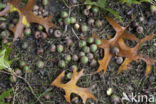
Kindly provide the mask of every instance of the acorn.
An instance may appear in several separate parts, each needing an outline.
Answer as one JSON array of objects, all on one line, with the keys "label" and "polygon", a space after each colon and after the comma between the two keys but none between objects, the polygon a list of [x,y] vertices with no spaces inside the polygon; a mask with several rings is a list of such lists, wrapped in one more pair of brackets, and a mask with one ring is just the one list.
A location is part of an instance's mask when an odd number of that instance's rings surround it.
[{"label": "acorn", "polygon": [[26,73],[30,73],[31,71],[29,67],[30,66],[24,66],[23,71]]},{"label": "acorn", "polygon": [[1,30],[2,29],[6,29],[7,25],[5,22],[2,22],[0,25]]},{"label": "acorn", "polygon": [[67,73],[66,77],[68,78],[66,79],[71,79],[72,77],[72,73],[70,71],[69,73]]},{"label": "acorn", "polygon": [[91,44],[92,43],[94,42],[94,38],[93,37],[89,37],[87,40],[87,42]]},{"label": "acorn", "polygon": [[24,26],[27,28],[30,28],[31,24],[30,26],[30,23],[28,23]]},{"label": "acorn", "polygon": [[55,30],[54,32],[54,36],[58,38],[62,36],[62,34],[60,30]]},{"label": "acorn", "polygon": [[57,50],[59,53],[63,52],[64,48],[63,45],[59,44],[61,45],[57,45]]},{"label": "acorn", "polygon": [[66,61],[69,62],[70,62],[72,58],[71,59],[71,55],[66,55],[65,58]]},{"label": "acorn", "polygon": [[116,60],[117,65],[118,64],[122,64],[123,62],[123,58],[121,57],[117,57]]},{"label": "acorn", "polygon": [[112,95],[113,91],[113,89],[112,88],[108,88],[106,92],[108,96]]},{"label": "acorn", "polygon": [[138,26],[136,30],[138,34],[139,32],[140,34],[143,33],[144,30],[142,26]]},{"label": "acorn", "polygon": [[88,53],[87,56],[89,60],[90,58],[90,60],[94,58],[94,55],[92,53]]},{"label": "acorn", "polygon": [[39,25],[38,28],[38,30],[42,31],[44,29],[42,25]]},{"label": "acorn", "polygon": [[95,26],[99,28],[102,26],[102,21],[98,20],[95,22]]},{"label": "acorn", "polygon": [[83,64],[87,64],[88,62],[88,57],[84,56],[82,57],[81,58],[81,63]]},{"label": "acorn", "polygon": [[79,55],[79,57],[85,56],[85,53],[84,52],[80,52]]},{"label": "acorn", "polygon": [[48,4],[48,0],[42,0],[42,4],[45,6],[49,5]]},{"label": "acorn", "polygon": [[73,65],[69,68],[72,70],[76,69],[77,70],[78,69],[77,65]]},{"label": "acorn", "polygon": [[97,45],[96,44],[92,44],[90,47],[91,52],[93,52],[93,53],[97,51]]},{"label": "acorn", "polygon": [[79,47],[83,47],[86,46],[87,43],[85,42],[87,41],[81,40],[79,42]]},{"label": "acorn", "polygon": [[96,14],[99,12],[99,8],[95,6],[92,8],[92,12]]},{"label": "acorn", "polygon": [[70,23],[72,24],[76,23],[76,18],[74,17],[70,17]]},{"label": "acorn", "polygon": [[70,18],[68,17],[64,19],[64,23],[67,25],[69,25],[71,22]]},{"label": "acorn", "polygon": [[25,66],[26,65],[25,61],[21,61],[23,60],[19,61],[19,65],[21,68]]},{"label": "acorn", "polygon": [[78,61],[78,59],[79,59],[77,55],[76,54],[72,56],[72,60],[74,61]]},{"label": "acorn", "polygon": [[50,48],[50,52],[56,52],[56,47],[53,43]]},{"label": "acorn", "polygon": [[39,6],[38,5],[34,5],[33,7],[33,11],[35,11],[39,10]]},{"label": "acorn", "polygon": [[88,26],[84,24],[81,26],[81,31],[85,33],[86,32],[89,30]]},{"label": "acorn", "polygon": [[98,45],[102,44],[101,43],[101,40],[96,38],[95,40],[95,44]]},{"label": "acorn", "polygon": [[87,16],[88,16],[90,12],[89,11],[88,9],[84,9],[83,12],[84,15]]},{"label": "acorn", "polygon": [[66,44],[67,46],[71,46],[73,43],[72,39],[68,38],[66,40]]},{"label": "acorn", "polygon": [[0,34],[1,38],[4,39],[7,37],[8,33],[7,31],[2,31]]},{"label": "acorn", "polygon": [[37,39],[41,38],[41,33],[38,31],[36,31],[35,34],[35,38]]},{"label": "acorn", "polygon": [[62,11],[61,13],[61,17],[65,18],[68,17],[68,13],[66,11]]},{"label": "acorn", "polygon": [[75,22],[74,27],[77,31],[80,27],[81,26],[77,23],[76,24]]},{"label": "acorn", "polygon": [[44,62],[40,60],[39,62],[38,60],[36,64],[37,68],[43,69],[41,68],[44,68]]},{"label": "acorn", "polygon": [[92,67],[95,67],[97,65],[97,61],[94,59],[92,59],[90,63],[91,68]]},{"label": "acorn", "polygon": [[39,11],[33,11],[33,14],[37,16],[39,15],[38,12]]},{"label": "acorn", "polygon": [[93,18],[89,18],[88,23],[89,25],[94,26],[94,24],[95,20]]},{"label": "acorn", "polygon": [[29,45],[28,42],[24,42],[22,45],[22,49],[27,49]]},{"label": "acorn", "polygon": [[90,52],[90,48],[88,46],[84,46],[86,47],[83,47],[83,52],[88,53]]},{"label": "acorn", "polygon": [[26,28],[24,31],[24,33],[26,36],[30,36],[31,34],[31,29],[30,28]]},{"label": "acorn", "polygon": [[59,67],[63,68],[67,65],[66,64],[64,60],[60,60],[58,64],[59,66]]},{"label": "acorn", "polygon": [[119,53],[119,49],[116,47],[112,47],[111,52],[112,53],[116,55]]}]

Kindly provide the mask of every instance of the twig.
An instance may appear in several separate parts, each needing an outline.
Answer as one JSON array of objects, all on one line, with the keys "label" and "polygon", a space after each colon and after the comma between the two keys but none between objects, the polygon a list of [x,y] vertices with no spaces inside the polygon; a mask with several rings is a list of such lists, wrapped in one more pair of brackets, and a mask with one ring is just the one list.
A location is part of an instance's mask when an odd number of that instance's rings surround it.
[{"label": "twig", "polygon": [[[31,92],[37,100],[37,101],[39,101],[40,104],[42,104],[42,103],[35,93],[29,82],[26,79],[20,76],[17,75],[11,68],[8,68],[8,70],[6,68],[5,71],[0,71],[1,72],[6,74],[8,74],[16,77],[24,81],[27,85],[29,88]],[[6,71],[6,72],[5,72]]]},{"label": "twig", "polygon": [[80,40],[76,33],[75,32],[73,28],[72,27],[72,31],[74,35],[75,35],[78,40]]}]

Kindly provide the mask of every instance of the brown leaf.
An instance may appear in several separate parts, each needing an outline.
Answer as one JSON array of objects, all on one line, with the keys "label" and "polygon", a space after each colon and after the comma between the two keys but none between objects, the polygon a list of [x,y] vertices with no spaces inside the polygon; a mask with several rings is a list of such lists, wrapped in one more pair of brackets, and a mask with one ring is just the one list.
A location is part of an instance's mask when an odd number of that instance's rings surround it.
[{"label": "brown leaf", "polygon": [[[150,73],[151,67],[151,66],[155,61],[154,59],[148,58],[138,52],[140,45],[144,42],[148,40],[150,40],[155,36],[153,35],[149,35],[142,39],[138,39],[134,34],[128,33],[126,31],[126,27],[123,27],[121,26],[115,21],[111,18],[110,17],[106,17],[106,19],[112,26],[116,32],[115,36],[111,39],[107,40],[101,39],[102,42],[101,43],[99,46],[100,48],[104,49],[104,57],[103,59],[98,61],[99,65],[99,67],[96,72],[99,72],[103,70],[105,74],[107,67],[111,59],[111,58],[115,55],[111,53],[111,49],[114,47],[117,47],[119,49],[119,53],[116,55],[118,56],[126,58],[125,60],[119,68],[118,73],[119,73],[124,70],[127,70],[129,65],[131,61],[138,61],[136,60],[141,59],[145,61],[147,65],[146,68],[146,76]],[[136,46],[132,48],[128,47],[124,41],[124,39],[127,39],[132,41],[136,41],[138,42]],[[93,37],[95,38],[99,38],[94,32]]]},{"label": "brown leaf", "polygon": [[16,26],[12,29],[11,30],[13,31],[14,35],[14,39],[12,40],[16,41],[19,36],[22,40],[23,36],[23,31],[26,24],[31,23],[37,23],[43,26],[45,26],[43,27],[47,30],[45,31],[48,32],[49,28],[57,28],[57,26],[55,24],[51,23],[52,17],[53,16],[51,16],[44,18],[34,15],[32,11],[33,7],[35,3],[35,0],[28,0],[28,1],[25,7],[21,8],[20,5],[21,0],[13,0],[9,2],[8,1],[6,8],[2,11],[0,12],[0,16],[3,16],[10,12],[17,11],[19,14],[19,21]]},{"label": "brown leaf", "polygon": [[86,100],[89,98],[93,98],[91,99],[96,100],[95,96],[93,95],[92,94],[90,90],[90,88],[82,88],[77,86],[76,84],[81,76],[83,75],[83,70],[82,70],[79,72],[75,71],[77,70],[75,69],[74,68],[72,77],[70,81],[64,84],[62,83],[62,79],[65,75],[65,71],[64,71],[53,81],[51,85],[54,86],[61,88],[65,90],[65,98],[67,101],[67,102],[71,103],[71,101],[70,97],[72,93],[74,93],[78,95],[82,98],[84,104],[86,104]]}]

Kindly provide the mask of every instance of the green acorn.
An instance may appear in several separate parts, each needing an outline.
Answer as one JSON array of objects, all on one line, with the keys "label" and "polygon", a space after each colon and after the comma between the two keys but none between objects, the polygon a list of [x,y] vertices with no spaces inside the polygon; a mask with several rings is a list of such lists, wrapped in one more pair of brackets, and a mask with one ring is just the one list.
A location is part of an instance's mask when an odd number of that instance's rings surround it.
[{"label": "green acorn", "polygon": [[64,49],[63,45],[57,45],[57,50],[59,53],[63,52]]},{"label": "green acorn", "polygon": [[70,62],[72,58],[71,59],[71,55],[66,55],[65,58],[66,61],[69,62]]},{"label": "green acorn", "polygon": [[26,28],[24,31],[24,33],[26,36],[30,36],[31,34],[31,29],[30,28]]},{"label": "green acorn", "polygon": [[39,68],[41,69],[44,68],[44,62],[42,61],[37,61],[36,65],[38,69]]},{"label": "green acorn", "polygon": [[23,70],[24,70],[25,73],[30,73],[31,71],[29,67],[30,66],[24,66]]},{"label": "green acorn", "polygon": [[46,6],[48,5],[48,0],[42,0],[43,5]]},{"label": "green acorn", "polygon": [[97,48],[97,45],[96,44],[92,44],[90,47],[91,52],[96,52]]},{"label": "green acorn", "polygon": [[70,72],[68,73],[67,73],[66,77],[69,79],[73,78],[72,77],[72,73]]},{"label": "green acorn", "polygon": [[66,64],[64,60],[60,60],[58,64],[59,66],[59,67],[63,68],[67,65]]},{"label": "green acorn", "polygon": [[84,25],[81,26],[81,31],[83,32],[87,32],[89,30],[88,26],[84,24]]},{"label": "green acorn", "polygon": [[64,19],[65,24],[68,25],[72,22],[71,21],[69,17],[68,17]]},{"label": "green acorn", "polygon": [[85,42],[87,41],[81,40],[79,42],[79,47],[83,47],[86,46],[87,43]]},{"label": "green acorn", "polygon": [[88,62],[88,57],[84,56],[81,58],[81,63],[83,64],[87,64]]},{"label": "green acorn", "polygon": [[95,44],[100,45],[101,44],[101,40],[99,39],[95,39]]},{"label": "green acorn", "polygon": [[89,53],[90,52],[90,48],[88,46],[84,46],[86,47],[83,47],[83,51],[86,53]]},{"label": "green acorn", "polygon": [[72,24],[76,23],[76,18],[74,17],[70,17],[70,23]]},{"label": "green acorn", "polygon": [[87,41],[89,42],[87,43],[91,43],[90,44],[94,42],[94,38],[93,37],[89,37]]},{"label": "green acorn", "polygon": [[62,11],[61,13],[61,17],[65,18],[68,17],[68,13],[66,11]]}]

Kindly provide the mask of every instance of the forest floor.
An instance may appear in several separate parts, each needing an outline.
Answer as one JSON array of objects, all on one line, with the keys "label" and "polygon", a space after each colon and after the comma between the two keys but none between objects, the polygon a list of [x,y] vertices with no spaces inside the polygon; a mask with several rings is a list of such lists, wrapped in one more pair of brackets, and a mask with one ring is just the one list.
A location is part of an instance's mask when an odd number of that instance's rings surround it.
[{"label": "forest floor", "polygon": [[[156,101],[156,62],[152,67],[151,72],[148,77],[145,74],[146,65],[144,61],[140,60],[137,62],[133,61],[131,64],[129,69],[118,74],[117,73],[118,69],[120,65],[116,63],[116,59],[114,57],[109,63],[106,73],[102,72],[96,74],[92,74],[92,72],[96,71],[99,65],[93,66],[90,65],[93,59],[97,61],[103,57],[100,53],[101,49],[99,49],[93,54],[94,58],[87,63],[89,64],[82,64],[79,54],[84,50],[78,46],[82,36],[90,37],[94,33],[95,33],[102,38],[113,37],[115,34],[115,32],[110,24],[105,20],[105,15],[109,16],[116,20],[121,26],[127,26],[128,24],[127,31],[136,35],[135,36],[141,39],[142,38],[153,33],[156,34],[156,14],[152,13],[151,12],[149,3],[142,3],[138,5],[133,5],[129,6],[120,2],[116,2],[115,0],[110,0],[112,1],[108,3],[107,7],[112,9],[118,12],[121,17],[123,22],[120,22],[120,20],[115,18],[112,14],[100,12],[95,15],[89,15],[87,16],[83,14],[83,10],[87,7],[83,3],[77,4],[70,8],[69,8],[60,0],[49,0],[49,4],[47,6],[43,6],[40,0],[36,1],[36,5],[40,8],[44,8],[48,12],[54,16],[52,22],[58,26],[60,31],[62,35],[58,38],[54,36],[55,29],[51,29],[51,31],[46,39],[36,39],[35,37],[36,31],[41,31],[45,32],[45,28],[40,30],[38,24],[31,24],[30,28],[31,30],[31,36],[26,36],[22,39],[12,42],[13,36],[12,34],[7,41],[10,41],[13,47],[14,47],[11,53],[10,58],[15,60],[12,65],[13,70],[19,68],[22,72],[21,76],[28,81],[34,92],[36,97],[32,93],[32,92],[25,82],[20,79],[13,80],[10,81],[11,76],[2,71],[0,73],[0,93],[13,87],[13,94],[6,98],[5,102],[16,104],[39,104],[38,99],[37,101],[36,96],[42,104],[68,104],[64,97],[65,92],[61,89],[51,85],[51,84],[64,69],[68,75],[68,73],[72,72],[71,66],[76,65],[78,68],[78,70],[84,69],[84,74],[78,81],[77,85],[85,88],[91,86],[93,95],[97,98],[97,101],[90,99],[87,100],[87,104],[132,104],[132,102],[127,101],[121,102],[124,93],[131,96],[133,94],[137,96],[146,95],[149,97],[152,95],[154,96]],[[90,31],[84,32],[75,29],[73,24],[66,25],[62,22],[58,22],[60,15],[63,10],[70,14],[70,16],[76,17],[78,24],[87,24]],[[139,50],[139,52],[148,56],[151,58],[156,59],[156,35],[153,39],[142,44]],[[0,21],[0,25],[6,23],[8,27],[4,28],[0,27],[0,33],[7,30],[9,31],[9,24],[16,24],[18,19],[17,12],[14,12],[4,17],[8,19],[4,21]],[[64,60],[67,55],[73,56],[76,55],[78,56],[78,61],[73,61],[67,62],[65,67],[61,68],[58,64],[60,60]],[[94,20],[101,20],[102,26],[98,27],[94,26],[90,26],[88,23],[89,18],[92,18]],[[64,49],[62,52],[51,52],[51,45],[63,45]],[[31,71],[25,74],[19,64],[22,61],[24,61]],[[81,99],[77,94],[72,94],[71,98],[78,98],[79,102],[74,104],[83,104]],[[36,63],[41,60],[44,64],[44,68],[37,68]],[[139,26],[143,28],[142,32],[138,33],[135,29]],[[109,88],[113,89],[113,94],[109,96],[107,92]],[[125,41],[129,46],[133,46],[136,42]],[[149,104],[150,103],[143,102],[134,104]],[[70,45],[68,43],[69,39],[74,42]],[[0,3],[6,3],[5,0],[1,0]],[[135,16],[134,20],[132,20],[132,16]],[[155,104],[156,102],[152,102],[151,104]],[[133,26],[136,24],[137,26]]]}]

